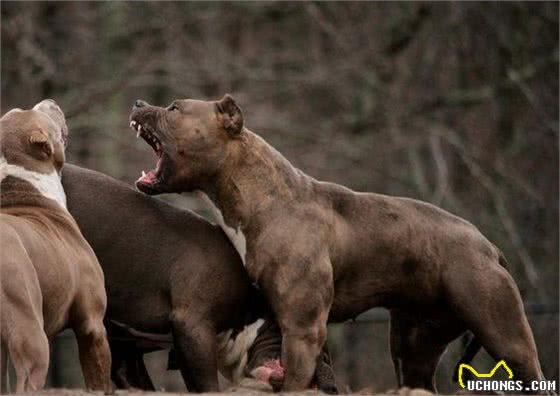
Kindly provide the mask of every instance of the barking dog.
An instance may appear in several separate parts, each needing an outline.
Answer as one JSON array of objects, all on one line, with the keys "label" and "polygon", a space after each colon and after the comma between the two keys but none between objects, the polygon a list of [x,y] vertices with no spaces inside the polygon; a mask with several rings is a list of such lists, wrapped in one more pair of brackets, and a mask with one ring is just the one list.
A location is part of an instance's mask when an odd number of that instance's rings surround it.
[{"label": "barking dog", "polygon": [[296,391],[305,388],[310,382],[321,347],[325,341],[327,321],[344,321],[374,307],[383,306],[391,310],[391,350],[400,386],[435,388],[433,378],[437,364],[448,343],[467,330],[471,330],[493,358],[506,360],[518,380],[529,381],[543,379],[534,341],[517,287],[503,265],[505,260],[501,252],[470,223],[430,204],[411,199],[368,193],[358,193],[336,184],[317,181],[291,165],[289,161],[257,135],[246,128],[241,110],[229,95],[218,101],[176,100],[166,108],[152,106],[142,101],[136,102],[131,115],[131,126],[154,150],[158,159],[155,169],[143,174],[136,184],[139,189],[148,194],[202,190],[222,213],[225,226],[246,237],[245,268],[266,295],[277,317],[283,336],[282,361],[286,368],[284,391]]},{"label": "barking dog", "polygon": [[103,324],[106,302],[103,273],[93,252],[66,208],[66,199],[60,179],[60,173],[65,159],[64,152],[67,130],[63,113],[53,100],[44,100],[30,110],[13,109],[0,119],[0,190],[1,198],[0,221],[0,251],[1,289],[0,332],[2,355],[2,383],[6,378],[6,352],[14,366],[17,379],[16,392],[34,391],[44,387],[49,361],[49,339],[65,328],[71,327],[76,334],[79,346],[80,359],[87,389],[110,391],[110,354]]}]

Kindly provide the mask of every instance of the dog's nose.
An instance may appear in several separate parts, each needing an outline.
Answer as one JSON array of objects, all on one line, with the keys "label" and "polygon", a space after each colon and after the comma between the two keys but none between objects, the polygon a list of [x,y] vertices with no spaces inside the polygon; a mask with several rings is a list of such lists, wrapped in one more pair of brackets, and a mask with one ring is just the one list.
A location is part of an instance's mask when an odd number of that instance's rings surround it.
[{"label": "dog's nose", "polygon": [[134,102],[133,108],[138,108],[143,107],[147,105],[147,103],[139,99]]}]

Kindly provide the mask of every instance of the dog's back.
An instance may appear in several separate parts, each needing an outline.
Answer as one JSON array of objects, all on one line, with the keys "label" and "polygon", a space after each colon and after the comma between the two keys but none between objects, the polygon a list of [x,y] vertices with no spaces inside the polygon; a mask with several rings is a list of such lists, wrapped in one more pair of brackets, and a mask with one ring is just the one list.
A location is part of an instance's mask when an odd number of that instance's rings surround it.
[{"label": "dog's back", "polygon": [[[2,284],[3,288],[30,288],[37,284],[39,295],[50,296],[45,302],[41,301],[39,306],[42,306],[41,325],[48,337],[53,336],[65,327],[68,318],[66,314],[76,294],[80,280],[80,272],[86,267],[98,264],[95,256],[81,234],[75,222],[67,211],[54,201],[45,197],[27,181],[8,175],[0,184],[1,191],[0,196],[0,223],[2,227],[2,278],[8,280]],[[17,281],[12,279],[9,266],[10,263],[20,272],[24,272],[25,276]]]}]

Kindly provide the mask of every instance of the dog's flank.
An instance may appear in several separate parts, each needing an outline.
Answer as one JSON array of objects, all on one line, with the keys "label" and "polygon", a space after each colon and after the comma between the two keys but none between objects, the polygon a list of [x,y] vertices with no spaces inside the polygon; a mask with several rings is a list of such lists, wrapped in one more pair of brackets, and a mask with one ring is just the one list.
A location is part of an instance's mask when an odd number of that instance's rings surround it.
[{"label": "dog's flank", "polygon": [[45,174],[25,169],[22,166],[9,164],[3,156],[0,156],[0,183],[4,178],[11,176],[28,182],[44,196],[49,199],[53,200],[66,210],[67,208],[66,196],[61,181],[60,176],[56,170],[48,174]]}]

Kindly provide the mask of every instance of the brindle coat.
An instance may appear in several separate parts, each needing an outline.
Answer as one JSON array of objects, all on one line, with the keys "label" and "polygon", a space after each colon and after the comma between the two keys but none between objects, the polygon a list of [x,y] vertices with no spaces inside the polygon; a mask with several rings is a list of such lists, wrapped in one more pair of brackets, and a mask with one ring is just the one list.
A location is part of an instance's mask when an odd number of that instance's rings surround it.
[{"label": "brindle coat", "polygon": [[467,330],[471,330],[494,358],[506,360],[517,378],[526,381],[543,379],[534,341],[515,282],[503,266],[505,260],[501,252],[470,223],[430,204],[416,200],[371,193],[358,193],[339,185],[318,181],[292,166],[289,161],[260,137],[245,127],[241,111],[230,95],[218,101],[176,100],[167,109],[137,101],[131,115],[131,124],[154,149],[159,158],[157,168],[139,179],[136,187],[149,194],[203,190],[222,212],[226,225],[244,233],[246,240],[245,268],[265,293],[278,319],[283,336],[282,361],[286,367],[285,390],[294,391],[305,388],[311,379],[319,351],[325,340],[327,321],[344,321],[374,307],[382,306],[391,310],[391,349],[399,385],[434,389],[434,371],[448,343]]}]

